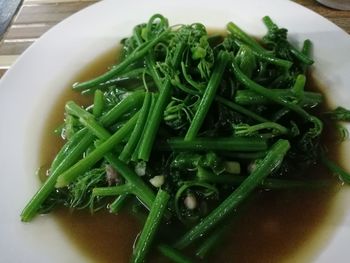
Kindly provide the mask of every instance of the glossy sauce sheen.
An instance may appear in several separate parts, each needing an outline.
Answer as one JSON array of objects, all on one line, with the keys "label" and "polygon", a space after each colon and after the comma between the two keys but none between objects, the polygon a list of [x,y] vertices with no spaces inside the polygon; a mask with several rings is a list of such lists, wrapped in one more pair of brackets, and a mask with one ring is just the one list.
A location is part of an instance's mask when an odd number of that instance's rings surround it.
[{"label": "glossy sauce sheen", "polygon": [[[220,248],[209,260],[209,262],[269,263],[286,261],[291,262],[309,262],[326,243],[325,237],[314,240],[329,216],[329,211],[338,188],[336,183],[327,189],[315,190],[272,191],[258,190],[238,211],[233,224]],[[90,258],[99,263],[116,262],[128,262],[132,249],[134,241],[141,228],[136,219],[127,214],[113,215],[102,212],[90,216],[89,212],[79,211],[70,212],[66,208],[55,212],[58,223],[70,238],[75,246]],[[65,102],[69,100],[73,100],[85,106],[91,98],[82,99],[81,95],[71,91],[70,86],[73,82],[87,80],[104,72],[115,60],[116,49],[105,54],[86,68],[69,84],[54,108],[47,124],[43,138],[40,165],[48,166],[62,145],[61,139],[57,136],[53,135],[52,131],[62,122]],[[322,167],[314,167],[310,172],[310,177],[330,177]],[[333,136],[326,132],[328,140],[327,144],[332,153],[331,157],[339,154],[331,144]],[[157,258],[149,262],[168,262],[164,258]],[[305,253],[300,257],[295,255],[302,249],[307,248]]]}]

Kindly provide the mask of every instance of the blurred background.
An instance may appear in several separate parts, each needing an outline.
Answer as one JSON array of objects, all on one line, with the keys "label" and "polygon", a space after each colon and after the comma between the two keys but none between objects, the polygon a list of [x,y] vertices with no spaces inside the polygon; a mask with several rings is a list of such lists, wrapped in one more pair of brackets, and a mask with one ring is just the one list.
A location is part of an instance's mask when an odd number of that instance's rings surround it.
[{"label": "blurred background", "polygon": [[[4,74],[15,60],[39,37],[53,26],[69,16],[86,7],[99,1],[97,0],[0,0],[0,77]],[[350,11],[343,11],[330,8],[320,4],[318,1],[325,3],[333,1],[340,1],[343,3],[350,0],[294,0],[298,3],[316,12],[330,20],[345,30],[350,34]],[[290,1],[288,0],[279,0],[282,1]]]},{"label": "blurred background", "polygon": [[13,17],[20,5],[22,1],[23,0],[0,0],[0,36],[4,33],[7,27],[10,23]]}]

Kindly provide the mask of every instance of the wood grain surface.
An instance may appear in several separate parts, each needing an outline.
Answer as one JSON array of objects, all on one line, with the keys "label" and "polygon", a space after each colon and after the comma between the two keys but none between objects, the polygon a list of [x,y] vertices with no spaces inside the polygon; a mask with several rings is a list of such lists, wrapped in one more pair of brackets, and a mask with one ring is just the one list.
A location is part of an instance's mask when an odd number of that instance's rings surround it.
[{"label": "wood grain surface", "polygon": [[[16,59],[20,55],[39,37],[53,26],[64,19],[78,11],[94,3],[99,2],[96,0],[24,0],[22,5],[7,31],[4,35],[0,43],[0,78]],[[323,6],[314,0],[295,0],[295,2],[304,6],[327,18],[350,34],[350,11],[341,11],[328,8]],[[280,0],[284,2],[289,0]]]}]

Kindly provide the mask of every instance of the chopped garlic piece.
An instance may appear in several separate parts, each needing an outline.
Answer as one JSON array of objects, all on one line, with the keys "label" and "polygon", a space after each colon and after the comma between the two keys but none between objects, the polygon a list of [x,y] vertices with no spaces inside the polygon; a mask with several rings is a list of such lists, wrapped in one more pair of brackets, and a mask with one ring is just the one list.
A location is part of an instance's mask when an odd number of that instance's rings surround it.
[{"label": "chopped garlic piece", "polygon": [[158,188],[162,186],[163,185],[165,180],[163,179],[165,179],[163,175],[157,175],[159,176],[155,176],[148,181],[153,185],[153,186]]},{"label": "chopped garlic piece", "polygon": [[139,176],[144,176],[146,173],[146,162],[142,161],[140,162],[139,162],[136,164],[134,169],[136,174]]},{"label": "chopped garlic piece", "polygon": [[192,194],[188,194],[184,200],[184,203],[187,209],[192,210],[194,210],[197,206],[197,201],[196,197]]}]

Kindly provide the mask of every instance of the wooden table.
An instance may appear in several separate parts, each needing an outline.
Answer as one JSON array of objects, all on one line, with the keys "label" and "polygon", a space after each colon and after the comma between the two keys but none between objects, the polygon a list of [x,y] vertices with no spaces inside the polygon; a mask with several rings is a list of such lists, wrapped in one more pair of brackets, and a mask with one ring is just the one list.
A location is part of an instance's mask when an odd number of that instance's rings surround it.
[{"label": "wooden table", "polygon": [[[96,0],[24,0],[22,5],[12,23],[0,43],[0,78],[16,59],[20,55],[38,38],[46,31],[59,22],[76,12],[98,1]],[[330,9],[319,4],[313,0],[296,0],[294,1],[318,13],[327,18],[342,28],[350,34],[350,11],[341,11]],[[288,0],[280,0],[284,2]]]}]

